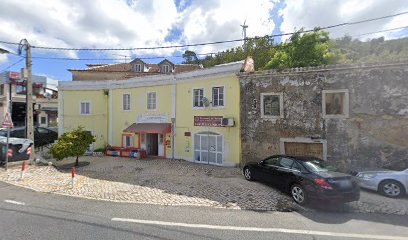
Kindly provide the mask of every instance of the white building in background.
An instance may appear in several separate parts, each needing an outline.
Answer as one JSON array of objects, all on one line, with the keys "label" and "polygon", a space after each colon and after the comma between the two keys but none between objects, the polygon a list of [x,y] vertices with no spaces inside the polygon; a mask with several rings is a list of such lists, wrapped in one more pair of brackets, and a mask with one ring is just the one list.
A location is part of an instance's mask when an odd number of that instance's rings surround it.
[{"label": "white building in background", "polygon": [[[6,113],[10,111],[14,126],[25,126],[26,102],[26,83],[25,79],[22,79],[21,74],[18,72],[5,71],[7,72],[0,73],[0,122],[2,122]],[[57,88],[58,84],[57,80],[52,79],[42,76],[32,75],[33,85],[34,120],[34,126],[49,127],[57,127],[58,121],[57,119],[58,115],[58,92]]]}]

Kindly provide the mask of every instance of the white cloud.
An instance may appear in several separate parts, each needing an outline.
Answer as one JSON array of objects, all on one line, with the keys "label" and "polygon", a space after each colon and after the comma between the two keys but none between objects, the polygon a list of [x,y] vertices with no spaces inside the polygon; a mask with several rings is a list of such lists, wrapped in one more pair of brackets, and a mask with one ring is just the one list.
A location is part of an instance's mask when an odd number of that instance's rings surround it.
[{"label": "white cloud", "polygon": [[[266,34],[271,34],[275,26],[273,21],[270,16],[270,12],[274,5],[273,1],[265,0],[255,0],[251,1],[239,0],[230,0],[216,1],[212,0],[210,1],[196,1],[191,5],[180,15],[179,20],[180,27],[185,30],[181,39],[188,43],[196,43],[238,39],[242,39],[242,29],[240,25],[246,20],[246,25],[248,25],[247,32],[247,37],[262,36]],[[210,52],[222,50],[234,46],[242,45],[242,41],[237,43],[223,44],[192,48],[200,52]]]},{"label": "white cloud", "polygon": [[[120,48],[161,45],[177,17],[177,10],[175,4],[172,0],[158,0],[152,1],[148,0],[134,1],[129,6],[125,0],[74,0],[70,1],[60,0],[44,0],[40,1],[32,0],[21,1],[3,0],[0,10],[0,35],[3,40],[15,42],[25,37],[32,45],[62,47],[81,47]],[[75,56],[75,52],[67,52],[68,56]]]},{"label": "white cloud", "polygon": [[[335,0],[318,0],[312,1],[300,0],[286,0],[286,6],[280,12],[283,16],[283,21],[281,28],[281,32],[291,32],[302,27],[306,29],[311,29],[317,26],[323,27],[340,23],[356,21],[384,16],[398,13],[408,11],[408,3],[404,0],[352,0],[345,0],[341,1]],[[346,34],[353,36],[364,33],[379,31],[387,29],[405,26],[407,21],[407,15],[403,15],[397,17],[348,26],[330,29],[331,37],[340,37]],[[384,33],[375,35],[366,35],[361,37],[362,39],[373,38],[381,36],[389,37],[393,33]]]}]

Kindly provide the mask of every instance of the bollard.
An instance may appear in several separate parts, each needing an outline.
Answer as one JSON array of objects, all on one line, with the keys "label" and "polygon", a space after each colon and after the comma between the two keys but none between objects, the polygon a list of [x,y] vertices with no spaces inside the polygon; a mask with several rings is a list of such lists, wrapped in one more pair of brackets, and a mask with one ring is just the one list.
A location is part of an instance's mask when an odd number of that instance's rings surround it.
[{"label": "bollard", "polygon": [[20,179],[23,179],[24,178],[24,174],[26,170],[26,161],[23,161],[22,164],[21,172],[21,176]]},{"label": "bollard", "polygon": [[72,177],[71,187],[73,190],[74,186],[74,183],[76,170],[75,167],[72,167],[71,171]]}]

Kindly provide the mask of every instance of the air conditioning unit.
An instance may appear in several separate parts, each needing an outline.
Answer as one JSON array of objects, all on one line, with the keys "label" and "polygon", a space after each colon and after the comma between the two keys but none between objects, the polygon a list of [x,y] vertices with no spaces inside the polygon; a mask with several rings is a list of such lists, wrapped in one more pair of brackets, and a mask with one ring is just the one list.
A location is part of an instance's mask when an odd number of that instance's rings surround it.
[{"label": "air conditioning unit", "polygon": [[231,127],[235,125],[235,122],[233,118],[223,118],[222,120],[222,124],[223,126],[227,126]]}]

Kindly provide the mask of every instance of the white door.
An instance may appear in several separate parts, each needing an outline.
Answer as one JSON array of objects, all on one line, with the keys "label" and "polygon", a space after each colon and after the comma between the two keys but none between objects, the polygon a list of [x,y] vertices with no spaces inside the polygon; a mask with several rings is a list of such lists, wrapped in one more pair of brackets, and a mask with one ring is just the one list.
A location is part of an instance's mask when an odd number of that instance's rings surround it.
[{"label": "white door", "polygon": [[200,133],[194,135],[194,161],[204,163],[222,165],[223,163],[223,136],[215,133]]}]

